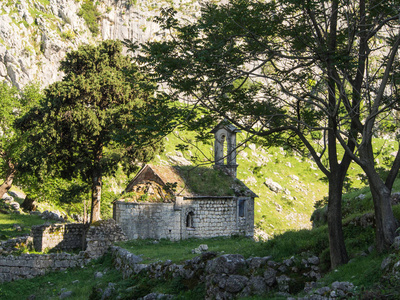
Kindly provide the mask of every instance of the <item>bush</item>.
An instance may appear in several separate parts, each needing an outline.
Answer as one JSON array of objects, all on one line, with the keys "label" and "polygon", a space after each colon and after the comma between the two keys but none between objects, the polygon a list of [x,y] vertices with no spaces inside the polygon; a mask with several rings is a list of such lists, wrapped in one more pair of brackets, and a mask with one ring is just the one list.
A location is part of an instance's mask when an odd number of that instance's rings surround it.
[{"label": "bush", "polygon": [[98,35],[100,30],[99,27],[99,23],[98,25],[97,20],[100,16],[100,14],[97,10],[97,9],[92,0],[84,0],[84,1],[79,12],[78,11],[78,16],[82,17],[85,20],[86,24],[93,35],[97,36]]}]

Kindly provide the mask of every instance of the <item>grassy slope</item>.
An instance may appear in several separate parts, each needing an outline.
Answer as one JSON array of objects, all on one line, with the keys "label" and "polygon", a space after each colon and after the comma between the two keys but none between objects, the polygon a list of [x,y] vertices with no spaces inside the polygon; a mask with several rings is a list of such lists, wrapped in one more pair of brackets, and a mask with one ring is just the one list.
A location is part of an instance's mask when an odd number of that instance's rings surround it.
[{"label": "grassy slope", "polygon": [[[266,149],[251,143],[247,143],[239,148],[237,161],[238,165],[238,178],[259,196],[256,200],[255,209],[255,225],[270,235],[278,234],[291,230],[297,230],[311,227],[310,217],[314,210],[315,202],[322,201],[327,197],[328,189],[326,178],[313,161],[296,153],[287,151],[279,147],[273,147]],[[206,144],[195,142],[194,133],[182,132],[176,132],[166,137],[166,148],[164,153],[153,162],[157,164],[174,164],[168,156],[182,155],[189,160],[192,160],[194,165],[200,165],[208,167],[212,167],[213,150],[212,139]],[[384,168],[395,158],[391,153],[394,149],[394,143],[383,140],[376,140],[375,149],[377,156],[377,164]],[[366,186],[365,178],[361,175],[362,171],[358,165],[352,163],[345,184],[345,188],[348,192],[352,191],[356,192]],[[278,193],[272,192],[264,183],[267,177],[281,185],[284,190]],[[185,151],[178,153],[175,146],[182,143],[187,146]],[[240,133],[238,137],[239,143],[247,138],[244,133]],[[386,146],[386,151],[380,151],[381,146]],[[347,198],[354,199],[354,195],[350,194]],[[193,161],[191,157],[196,157],[197,161]],[[397,185],[394,190],[397,191]]]},{"label": "grassy slope", "polygon": [[[142,254],[146,262],[169,259],[179,261],[193,257],[191,250],[203,243],[207,244],[210,250],[222,253],[241,253],[246,257],[271,255],[275,261],[279,261],[306,251],[316,254],[321,258],[321,270],[329,271],[329,256],[327,230],[326,225],[314,229],[290,230],[309,226],[308,219],[313,209],[314,202],[326,196],[327,187],[320,172],[311,168],[312,162],[308,159],[288,154],[281,149],[271,148],[267,152],[250,145],[239,154],[239,177],[260,196],[257,200],[256,223],[275,237],[265,243],[257,243],[244,239],[226,239],[192,240],[179,242],[161,241],[157,244],[152,241],[130,241],[123,246],[137,254]],[[33,293],[42,299],[56,299],[63,288],[74,291],[71,299],[88,299],[90,294],[94,295],[97,288],[106,289],[108,282],[117,282],[117,292],[120,296],[128,293],[142,296],[152,291],[181,294],[182,299],[202,297],[204,289],[200,286],[195,292],[185,289],[179,281],[149,283],[139,278],[124,280],[119,273],[112,269],[110,261],[107,257],[83,269],[76,269],[63,273],[53,273],[36,279],[19,281],[0,285],[0,296],[9,299],[24,299]],[[393,287],[379,281],[382,274],[380,265],[385,256],[374,253],[367,256],[359,255],[373,245],[374,235],[372,227],[362,228],[346,222],[354,217],[372,209],[372,200],[368,189],[364,187],[360,175],[360,170],[353,165],[349,173],[350,192],[344,195],[345,234],[347,249],[353,262],[326,274],[322,280],[326,286],[337,280],[344,281],[351,281],[361,289],[374,289],[374,293],[394,293]],[[287,194],[283,193],[274,194],[263,183],[265,177],[271,178],[290,191],[290,195],[297,198],[288,203]],[[175,145],[183,142],[175,136],[169,136],[165,153],[157,159],[156,163],[167,163],[168,159],[167,155],[175,155]],[[304,223],[289,222],[287,216],[293,212],[306,215]],[[116,191],[121,188],[122,182],[126,182],[126,176],[121,176],[117,179],[109,179]],[[212,157],[212,145],[200,145],[202,150],[208,158]],[[20,221],[28,216],[6,215],[13,219],[6,226],[11,226],[12,221]],[[107,272],[103,279],[93,279],[96,271]],[[200,157],[192,145],[184,153],[187,157],[189,152]],[[383,153],[377,158],[383,161],[390,159],[390,153]],[[299,181],[295,183],[291,182],[289,175],[299,176]],[[393,191],[400,191],[400,181],[396,181]],[[400,207],[394,207],[395,214],[400,218]],[[276,210],[277,204],[282,206],[281,213]],[[79,283],[71,284],[77,278]],[[259,164],[262,168],[254,168]],[[399,257],[396,252],[392,256]],[[110,193],[115,193],[108,187]],[[366,197],[360,197],[361,193]],[[248,179],[252,177],[256,180]]]},{"label": "grassy slope", "polygon": [[[323,200],[327,195],[327,185],[325,177],[312,160],[306,157],[302,157],[295,153],[286,151],[280,147],[263,148],[251,143],[247,143],[241,146],[238,152],[238,178],[259,196],[256,200],[255,207],[255,227],[261,229],[270,236],[292,230],[298,230],[304,228],[311,228],[310,217],[314,210],[315,202]],[[201,168],[212,168],[213,149],[212,138],[206,144],[195,142],[194,133],[186,132],[180,133],[176,132],[165,138],[165,151],[151,163],[158,164],[175,164],[170,157],[180,155],[192,161],[193,167],[197,165]],[[344,196],[344,216],[372,207],[371,195],[365,187],[365,183],[361,169],[353,163],[350,168],[346,185],[349,194]],[[104,179],[102,199],[102,212],[103,218],[110,218],[112,214],[112,202],[125,187],[135,174],[128,176],[118,169],[115,177],[108,177]],[[388,165],[393,158],[394,145],[384,140],[377,140],[376,151],[380,153],[377,157],[377,164],[383,168]],[[40,210],[68,210],[75,213],[82,213],[84,206],[80,203],[68,203],[58,206],[42,202]],[[0,216],[0,233],[9,236],[8,232],[13,222],[19,223],[29,230],[28,217],[27,221],[18,221],[15,216]],[[281,185],[284,190],[278,193],[274,193],[264,184],[265,178],[269,178]],[[352,201],[362,191],[366,196],[364,200]],[[176,147],[180,144],[184,144],[187,150],[177,152]],[[242,132],[238,137],[239,141],[243,141],[246,137]],[[198,182],[199,189],[205,189],[203,182]],[[396,184],[393,191],[400,191],[400,184]],[[383,144],[388,149],[384,152],[379,150]],[[30,225],[33,225],[41,223],[39,218]],[[201,170],[195,167],[193,172]],[[90,202],[88,193],[88,204]],[[6,221],[10,218],[14,220]],[[18,235],[14,233],[10,236]]]}]

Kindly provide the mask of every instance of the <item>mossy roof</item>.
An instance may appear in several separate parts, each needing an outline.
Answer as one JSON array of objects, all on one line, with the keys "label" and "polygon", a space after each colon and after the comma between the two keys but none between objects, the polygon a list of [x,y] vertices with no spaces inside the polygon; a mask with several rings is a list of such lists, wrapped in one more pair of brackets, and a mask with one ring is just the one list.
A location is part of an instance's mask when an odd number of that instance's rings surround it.
[{"label": "mossy roof", "polygon": [[246,185],[239,180],[228,175],[220,170],[216,170],[212,168],[187,166],[159,166],[148,164],[141,169],[135,177],[128,185],[125,192],[130,192],[136,185],[141,184],[147,181],[153,181],[163,186],[176,184],[174,191],[174,196],[192,197],[205,196],[222,197],[243,196],[258,197]]}]

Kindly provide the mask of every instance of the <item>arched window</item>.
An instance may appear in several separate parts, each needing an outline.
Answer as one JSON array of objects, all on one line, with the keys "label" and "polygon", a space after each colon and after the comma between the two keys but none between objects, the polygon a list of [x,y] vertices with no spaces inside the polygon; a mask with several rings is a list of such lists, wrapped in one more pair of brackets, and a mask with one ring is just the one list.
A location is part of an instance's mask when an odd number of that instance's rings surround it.
[{"label": "arched window", "polygon": [[227,164],[227,142],[226,137],[225,135],[221,135],[222,151],[221,149],[222,153],[222,164],[225,165]]},{"label": "arched window", "polygon": [[243,218],[244,216],[245,218],[245,207],[246,201],[242,199],[241,198],[238,202],[238,216]]},{"label": "arched window", "polygon": [[187,228],[191,228],[195,227],[193,225],[193,220],[194,214],[193,212],[189,212],[187,215],[186,220],[186,226]]}]

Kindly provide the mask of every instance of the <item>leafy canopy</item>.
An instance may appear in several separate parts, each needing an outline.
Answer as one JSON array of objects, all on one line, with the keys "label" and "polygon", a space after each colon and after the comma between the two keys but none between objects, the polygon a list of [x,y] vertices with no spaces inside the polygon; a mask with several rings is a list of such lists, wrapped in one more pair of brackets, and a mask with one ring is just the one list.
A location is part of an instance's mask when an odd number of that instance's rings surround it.
[{"label": "leafy canopy", "polygon": [[106,41],[97,46],[87,45],[67,54],[61,65],[60,70],[66,73],[62,81],[54,83],[46,89],[44,100],[18,121],[18,126],[26,131],[33,131],[29,137],[30,145],[24,153],[24,161],[20,168],[25,172],[32,173],[41,178],[52,174],[66,178],[80,177],[86,182],[93,177],[94,170],[99,170],[103,175],[112,174],[121,162],[127,171],[133,170],[135,160],[148,161],[155,153],[161,149],[161,145],[158,132],[151,132],[148,125],[153,112],[158,112],[158,119],[151,126],[167,122],[169,108],[162,109],[166,102],[162,96],[156,97],[156,86],[143,75],[129,57],[122,55],[122,47],[120,42]]}]

